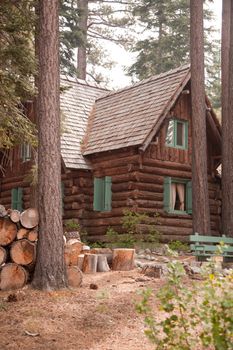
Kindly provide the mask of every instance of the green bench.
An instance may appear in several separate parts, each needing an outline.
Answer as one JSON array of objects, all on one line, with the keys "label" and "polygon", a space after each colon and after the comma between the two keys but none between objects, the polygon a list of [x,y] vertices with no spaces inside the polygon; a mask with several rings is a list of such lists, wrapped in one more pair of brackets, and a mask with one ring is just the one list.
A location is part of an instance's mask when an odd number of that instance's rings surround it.
[{"label": "green bench", "polygon": [[232,261],[233,259],[233,238],[224,236],[209,236],[201,235],[197,233],[193,234],[195,235],[190,235],[190,248],[192,253],[196,256],[198,260],[204,260],[212,256],[217,255],[221,255],[217,253],[218,247],[216,247],[222,243],[224,243],[225,246],[222,247],[222,255],[225,261]]}]

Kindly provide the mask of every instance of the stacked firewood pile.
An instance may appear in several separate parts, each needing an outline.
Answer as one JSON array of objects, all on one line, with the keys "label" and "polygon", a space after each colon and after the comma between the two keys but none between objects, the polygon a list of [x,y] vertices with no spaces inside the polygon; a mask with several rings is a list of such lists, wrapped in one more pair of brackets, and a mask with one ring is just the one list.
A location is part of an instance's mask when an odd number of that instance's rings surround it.
[{"label": "stacked firewood pile", "polygon": [[[29,208],[21,213],[16,210],[5,210],[4,206],[0,205],[0,290],[6,290],[22,288],[26,283],[30,281],[34,270],[36,257],[36,247],[38,236],[38,223],[39,219],[37,210],[33,208]],[[64,256],[67,269],[68,285],[76,288],[81,285],[83,277],[83,273],[87,273],[106,272],[111,270],[129,270],[134,268],[134,249],[92,249],[81,242],[78,232],[66,232],[64,236]]]},{"label": "stacked firewood pile", "polygon": [[1,266],[0,275],[0,289],[4,290],[20,288],[24,286],[30,278],[32,272],[34,268],[36,252],[36,243],[38,236],[37,230],[38,222],[38,212],[34,209],[28,209],[21,213],[16,210],[12,210],[6,211],[4,207],[0,205],[0,268]]}]

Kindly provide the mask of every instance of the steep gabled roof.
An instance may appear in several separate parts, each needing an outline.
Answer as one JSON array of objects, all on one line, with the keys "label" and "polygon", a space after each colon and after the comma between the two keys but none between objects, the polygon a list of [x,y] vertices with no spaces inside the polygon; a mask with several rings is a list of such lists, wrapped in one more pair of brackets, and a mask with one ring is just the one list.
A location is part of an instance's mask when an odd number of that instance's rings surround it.
[{"label": "steep gabled roof", "polygon": [[111,92],[100,97],[96,101],[95,108],[89,121],[84,154],[85,155],[132,146],[141,146],[144,150],[158,129],[166,115],[175,102],[182,90],[190,79],[190,67],[186,65],[170,71],[150,78],[142,81],[132,86],[115,92]]},{"label": "steep gabled roof", "polygon": [[61,152],[64,163],[67,168],[90,169],[90,166],[87,160],[82,156],[81,149],[81,144],[87,127],[88,117],[93,106],[95,99],[106,91],[93,85],[88,85],[85,81],[72,78],[63,77],[61,80],[61,87],[65,87],[65,90],[61,93],[60,100],[62,116],[62,125],[61,148]]}]

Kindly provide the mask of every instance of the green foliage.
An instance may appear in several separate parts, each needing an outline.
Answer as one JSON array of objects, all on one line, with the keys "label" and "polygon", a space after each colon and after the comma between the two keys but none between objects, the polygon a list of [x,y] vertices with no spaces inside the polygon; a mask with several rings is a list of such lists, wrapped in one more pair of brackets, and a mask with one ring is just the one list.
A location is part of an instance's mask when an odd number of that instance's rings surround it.
[{"label": "green foliage", "polygon": [[176,240],[177,241],[171,241],[169,244],[169,248],[172,250],[180,252],[186,252],[190,250],[189,245],[186,243]]},{"label": "green foliage", "polygon": [[[134,7],[134,14],[143,29],[144,38],[132,45],[131,50],[137,54],[136,62],[128,69],[128,74],[134,78],[144,79],[152,75],[159,74],[168,70],[189,62],[190,42],[190,16],[189,1],[185,0],[166,1],[152,0],[141,0],[139,5]],[[208,92],[214,103],[214,107],[218,107],[220,102],[220,78],[219,80],[220,64],[219,58],[220,52],[220,43],[212,38],[215,31],[211,25],[213,22],[213,14],[208,5],[211,1],[206,1],[204,12],[205,26],[205,55]]]},{"label": "green foliage", "polygon": [[[138,213],[132,210],[126,209],[123,213],[124,215],[122,219],[122,226],[125,231],[124,233],[120,234],[113,229],[114,228],[109,227],[106,233],[108,239],[111,243],[108,244],[108,246],[127,247],[131,247],[143,245],[143,243],[147,243],[151,244],[154,243],[158,243],[160,236],[159,232],[154,225],[150,225],[148,229],[148,233],[146,234],[140,233],[139,225],[145,223],[149,218],[147,214],[143,213]],[[155,213],[154,220],[154,224],[156,224],[158,215]]]},{"label": "green foliage", "polygon": [[226,276],[212,273],[213,265],[206,268],[205,274],[206,278],[204,282],[187,286],[184,282],[185,270],[180,262],[172,262],[168,265],[169,271],[168,282],[162,287],[156,297],[160,304],[160,313],[154,313],[152,308],[154,296],[152,290],[147,290],[142,292],[142,300],[137,306],[138,312],[145,315],[145,323],[147,327],[145,333],[148,337],[155,345],[155,350],[195,350],[204,349],[229,350],[233,348],[233,293],[232,289],[233,275],[232,271]]},{"label": "green foliage", "polygon": [[112,0],[98,1],[88,1],[88,14],[87,33],[84,33],[79,23],[82,14],[80,10],[78,1],[68,0],[61,0],[60,13],[60,31],[61,45],[60,47],[62,71],[67,72],[75,77],[78,73],[76,65],[76,55],[78,47],[86,47],[88,68],[87,73],[88,77],[95,80],[98,84],[104,80],[103,73],[104,69],[111,69],[115,63],[110,59],[106,53],[106,47],[102,44],[107,41],[122,46],[127,47],[133,38],[129,35],[129,28],[133,22],[131,7],[135,0],[122,1],[117,0],[116,3]]},{"label": "green foliage", "polygon": [[0,8],[0,40],[1,44],[0,51],[0,148],[10,148],[17,144],[24,142],[35,143],[35,130],[31,122],[25,117],[22,102],[33,96],[33,89],[32,78],[35,73],[35,65],[34,52],[32,44],[32,36],[34,28],[33,0],[12,1],[8,0],[2,0]]},{"label": "green foliage", "polygon": [[66,220],[64,227],[65,225],[65,229],[68,231],[79,231],[80,229],[80,225],[75,219],[71,219],[67,221]]}]

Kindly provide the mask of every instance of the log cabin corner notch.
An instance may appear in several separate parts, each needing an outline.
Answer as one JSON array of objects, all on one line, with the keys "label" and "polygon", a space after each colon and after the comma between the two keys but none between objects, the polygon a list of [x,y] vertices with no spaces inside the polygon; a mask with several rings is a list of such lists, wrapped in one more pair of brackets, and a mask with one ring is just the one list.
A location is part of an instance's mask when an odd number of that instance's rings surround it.
[{"label": "log cabin corner notch", "polygon": [[[128,208],[140,212],[146,212],[150,217],[148,224],[153,223],[154,214],[159,213],[159,228],[164,240],[175,239],[186,239],[192,231],[191,156],[192,156],[191,103],[190,68],[186,65],[140,82],[130,87],[114,92],[108,92],[76,79],[63,79],[61,84],[70,87],[61,94],[61,106],[63,117],[63,132],[61,140],[61,150],[63,163],[62,178],[64,189],[64,220],[78,219],[82,227],[86,229],[91,240],[104,240],[107,228],[111,226],[119,232],[122,231],[121,222],[124,209]],[[209,192],[211,215],[211,228],[213,234],[219,234],[221,205],[219,180],[213,175],[220,161],[221,149],[221,128],[206,96],[207,122]],[[17,161],[16,165],[20,170],[18,176],[13,175],[14,171],[8,167],[2,182],[0,203],[10,206],[11,189],[15,187],[23,188],[23,205],[25,209],[29,205],[30,191],[28,184],[24,181],[25,167],[29,162]],[[148,226],[144,224],[139,228],[146,232]]]}]

